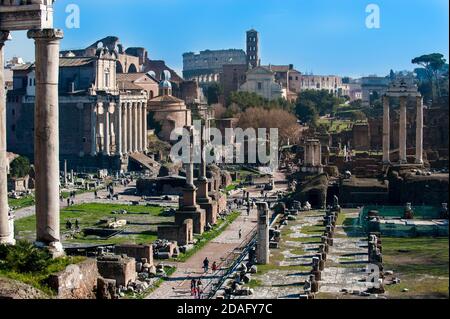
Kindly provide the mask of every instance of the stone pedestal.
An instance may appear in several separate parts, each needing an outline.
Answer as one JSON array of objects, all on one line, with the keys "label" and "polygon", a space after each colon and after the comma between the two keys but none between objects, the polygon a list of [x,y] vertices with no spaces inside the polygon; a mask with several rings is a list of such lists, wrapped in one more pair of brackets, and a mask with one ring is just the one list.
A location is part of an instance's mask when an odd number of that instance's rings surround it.
[{"label": "stone pedestal", "polygon": [[63,37],[63,31],[54,29],[45,29],[43,30],[32,30],[28,31],[28,37],[35,40],[36,71],[35,130],[35,168],[36,192],[35,196],[36,206],[37,241],[50,247],[53,254],[63,253],[60,241],[60,220],[59,211],[60,207],[59,194],[59,109],[58,92],[59,58],[60,41]]},{"label": "stone pedestal", "polygon": [[0,31],[0,244],[5,243],[12,244],[11,239],[12,231],[10,227],[9,218],[8,193],[7,188],[7,173],[8,161],[6,152],[7,148],[6,127],[6,101],[4,71],[4,51],[3,49],[6,41],[9,40],[10,36],[9,32]]},{"label": "stone pedestal", "polygon": [[270,254],[269,247],[270,242],[269,231],[269,211],[268,204],[264,202],[259,202],[261,203],[257,203],[258,214],[257,229],[257,247],[256,254],[257,264],[264,265],[269,263],[269,258]]}]

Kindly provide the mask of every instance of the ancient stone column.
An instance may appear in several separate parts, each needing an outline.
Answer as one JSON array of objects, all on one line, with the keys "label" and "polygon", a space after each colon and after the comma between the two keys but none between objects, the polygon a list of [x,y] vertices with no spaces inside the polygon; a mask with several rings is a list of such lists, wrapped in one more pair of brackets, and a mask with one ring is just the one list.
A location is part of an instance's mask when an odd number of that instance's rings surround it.
[{"label": "ancient stone column", "polygon": [[103,153],[106,157],[110,155],[110,139],[111,127],[110,120],[109,105],[105,104],[103,108],[104,110],[104,123],[103,127],[104,135],[104,146]]},{"label": "ancient stone column", "polygon": [[127,103],[128,112],[128,119],[127,117],[128,125],[127,123],[128,127],[128,153],[132,153],[133,151],[133,132],[132,109],[132,103]]},{"label": "ancient stone column", "polygon": [[269,211],[268,204],[264,202],[258,202],[257,205],[258,214],[257,231],[257,246],[256,255],[257,263],[261,265],[269,264]]},{"label": "ancient stone column", "polygon": [[418,164],[423,164],[423,120],[424,122],[423,115],[423,98],[420,96],[416,98],[417,115],[416,116],[416,161],[414,161]]},{"label": "ancient stone column", "polygon": [[136,113],[138,128],[137,126],[138,144],[138,151],[141,152],[144,148],[144,143],[142,131],[143,131],[142,118],[142,103],[140,102],[138,103],[137,104],[137,115]]},{"label": "ancient stone column", "polygon": [[4,53],[3,49],[6,41],[10,39],[10,33],[6,31],[0,31],[0,244],[13,244],[10,237],[11,231],[9,224],[9,217],[8,215],[9,211],[7,185],[7,171],[8,161],[6,152],[7,148],[6,129],[6,97],[5,90],[4,67]]},{"label": "ancient stone column", "polygon": [[62,246],[60,241],[59,190],[59,105],[58,93],[59,67],[59,57],[60,41],[63,37],[63,31],[55,29],[46,29],[42,30],[32,30],[28,31],[28,37],[35,40],[36,95],[35,100],[35,175],[35,190],[37,237],[37,242],[47,245],[51,248],[54,255],[62,252]]},{"label": "ancient stone column", "polygon": [[390,100],[388,96],[384,94],[383,99],[383,158],[382,160],[384,164],[389,164],[390,162]]},{"label": "ancient stone column", "polygon": [[400,164],[407,164],[406,142],[407,136],[407,115],[406,111],[407,98],[405,97],[400,97],[400,118],[399,125],[400,123],[399,130],[399,160]]},{"label": "ancient stone column", "polygon": [[205,141],[206,127],[202,126],[201,139],[201,162],[199,172],[198,182],[199,184],[198,193],[198,197],[202,199],[206,199],[207,200],[209,198],[208,193],[208,180],[206,174],[206,145]]},{"label": "ancient stone column", "polygon": [[91,109],[91,156],[96,156],[97,154],[97,114],[98,114],[97,110],[97,106],[96,104],[92,104]]},{"label": "ancient stone column", "polygon": [[128,111],[126,103],[122,103],[122,104],[121,108],[123,113],[122,114],[123,118],[122,125],[122,145],[123,153],[128,153],[128,141],[129,137],[128,130]]},{"label": "ancient stone column", "polygon": [[148,149],[148,133],[147,128],[148,130],[147,115],[147,107],[146,103],[143,103],[142,106],[142,126],[143,124],[142,131],[142,135],[143,147],[142,149],[145,153]]},{"label": "ancient stone column", "polygon": [[115,106],[115,133],[116,151],[116,155],[121,156],[123,152],[122,145],[122,107],[121,103],[117,103]]},{"label": "ancient stone column", "polygon": [[138,110],[137,103],[133,103],[133,114],[132,118],[133,138],[133,151],[135,152],[139,152],[138,141],[139,136],[138,131]]}]

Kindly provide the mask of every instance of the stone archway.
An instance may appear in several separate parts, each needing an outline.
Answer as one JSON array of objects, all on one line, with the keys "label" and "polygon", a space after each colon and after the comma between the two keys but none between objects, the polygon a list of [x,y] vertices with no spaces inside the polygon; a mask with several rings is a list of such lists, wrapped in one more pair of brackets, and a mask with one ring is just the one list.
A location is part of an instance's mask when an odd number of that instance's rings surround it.
[{"label": "stone archway", "polygon": [[128,69],[128,72],[126,73],[138,73],[137,67],[133,64],[132,63]]},{"label": "stone archway", "polygon": [[117,74],[124,73],[124,70],[122,65],[120,61],[117,61],[116,64],[116,72]]}]

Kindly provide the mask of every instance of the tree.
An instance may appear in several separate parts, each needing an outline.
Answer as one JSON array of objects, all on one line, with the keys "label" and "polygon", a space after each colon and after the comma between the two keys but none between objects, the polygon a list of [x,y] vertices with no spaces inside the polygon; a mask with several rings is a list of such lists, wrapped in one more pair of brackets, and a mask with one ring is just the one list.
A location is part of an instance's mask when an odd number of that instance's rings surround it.
[{"label": "tree", "polygon": [[30,163],[27,157],[19,156],[11,162],[10,167],[10,176],[14,178],[22,178],[28,175],[30,171]]},{"label": "tree", "polygon": [[313,102],[308,100],[304,100],[306,101],[299,102],[296,107],[295,112],[298,118],[303,122],[312,124],[313,126],[317,123],[318,117],[318,113]]},{"label": "tree", "polygon": [[295,112],[298,117],[301,121],[310,123],[311,125],[316,126],[318,117],[323,116],[327,114],[335,114],[337,107],[345,102],[345,100],[341,98],[335,96],[327,90],[305,90],[300,93],[295,108]]},{"label": "tree", "polygon": [[219,103],[219,99],[222,94],[223,94],[223,90],[221,86],[218,83],[214,83],[210,85],[205,89],[205,94],[206,96],[208,105],[210,105]]},{"label": "tree", "polygon": [[277,128],[281,144],[286,144],[288,140],[292,143],[296,143],[299,139],[300,129],[296,116],[285,110],[275,109],[248,108],[245,112],[241,113],[238,122],[238,127],[243,129],[252,128],[256,129],[261,128],[266,128],[268,133],[271,128]]},{"label": "tree", "polygon": [[446,64],[446,60],[442,54],[438,53],[434,53],[430,54],[424,55],[414,58],[411,63],[422,66],[428,78],[432,91],[432,99],[435,100],[436,96],[441,97],[441,92],[439,82],[439,73]]}]

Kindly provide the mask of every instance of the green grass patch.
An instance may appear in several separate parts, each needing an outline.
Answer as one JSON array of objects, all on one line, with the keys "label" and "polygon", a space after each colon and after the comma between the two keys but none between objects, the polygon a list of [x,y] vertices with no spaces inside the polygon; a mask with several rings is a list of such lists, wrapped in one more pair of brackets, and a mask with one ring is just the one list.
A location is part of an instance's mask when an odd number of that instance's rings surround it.
[{"label": "green grass patch", "polygon": [[[61,210],[60,219],[60,226],[63,235],[71,232],[66,230],[67,220],[78,220],[81,229],[91,227],[98,227],[103,226],[98,224],[101,219],[107,219],[117,217],[117,219],[126,219],[129,225],[125,226],[125,231],[130,231],[132,234],[121,236],[115,236],[109,239],[104,239],[96,237],[85,237],[83,233],[77,234],[75,238],[66,240],[68,242],[99,244],[140,243],[150,243],[157,239],[157,225],[165,223],[169,223],[173,221],[173,217],[166,217],[161,214],[165,211],[161,207],[147,206],[139,206],[112,204],[93,203],[88,203],[65,208]],[[15,230],[17,238],[32,240],[34,239],[36,220],[35,215],[15,221]],[[129,213],[125,215],[115,215],[111,212],[125,210]]]},{"label": "green grass patch", "polygon": [[187,260],[195,254],[200,250],[209,242],[218,236],[232,223],[240,216],[240,212],[234,212],[227,216],[225,220],[219,220],[216,226],[211,230],[200,235],[196,237],[197,243],[193,248],[185,253],[180,255],[179,257],[174,259],[174,261],[183,262]]},{"label": "green grass patch", "polygon": [[[401,280],[401,284],[386,286],[387,290],[391,298],[444,298],[448,299],[449,295],[448,287],[449,273],[449,238],[433,238],[429,237],[409,238],[399,238],[383,237],[382,239],[384,266],[386,270],[393,270],[395,275],[399,276]],[[404,287],[410,290],[407,292],[403,292]]]},{"label": "green grass patch", "polygon": [[9,198],[8,201],[8,205],[16,210],[19,209],[32,206],[35,204],[35,200],[33,195],[31,195],[17,199]]},{"label": "green grass patch", "polygon": [[251,279],[247,286],[251,289],[252,289],[263,286],[263,282],[261,280],[255,279]]},{"label": "green grass patch", "polygon": [[19,281],[32,286],[51,296],[57,294],[47,284],[47,280],[49,276],[63,270],[70,264],[76,264],[86,260],[86,257],[65,257],[52,259],[50,255],[46,250],[37,248],[30,243],[24,241],[20,241],[14,246],[0,246],[0,276]]}]

